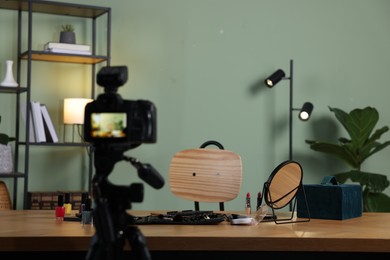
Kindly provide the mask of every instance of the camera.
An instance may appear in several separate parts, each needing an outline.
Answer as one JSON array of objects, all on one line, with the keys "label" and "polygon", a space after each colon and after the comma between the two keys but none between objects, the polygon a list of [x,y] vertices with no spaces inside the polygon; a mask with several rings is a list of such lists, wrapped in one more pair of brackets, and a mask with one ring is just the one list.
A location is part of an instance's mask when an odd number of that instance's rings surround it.
[{"label": "camera", "polygon": [[97,83],[104,88],[104,93],[99,95],[97,99],[87,104],[84,113],[84,137],[85,141],[97,144],[115,144],[119,143],[131,146],[137,146],[143,143],[156,143],[156,108],[153,103],[147,100],[123,100],[120,95],[116,93],[118,88],[124,84],[127,80],[128,74],[126,66],[107,66],[102,68],[97,75]]}]

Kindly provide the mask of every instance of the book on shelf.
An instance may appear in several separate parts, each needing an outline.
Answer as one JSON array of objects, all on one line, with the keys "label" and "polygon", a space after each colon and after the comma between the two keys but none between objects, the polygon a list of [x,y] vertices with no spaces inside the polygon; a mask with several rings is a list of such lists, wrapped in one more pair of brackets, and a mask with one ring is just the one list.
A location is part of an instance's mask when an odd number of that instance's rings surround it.
[{"label": "book on shelf", "polygon": [[[32,111],[33,110],[30,110],[29,121],[29,133],[28,137],[29,142],[35,142],[35,132],[33,124]],[[21,106],[22,115],[23,123],[24,121],[24,126],[27,127],[27,118],[26,114],[27,110],[27,103],[25,102],[23,102]]]},{"label": "book on shelf", "polygon": [[46,137],[44,129],[43,120],[42,114],[40,106],[40,102],[36,101],[31,101],[31,107],[33,123],[35,135],[35,141],[38,142],[46,142]]},{"label": "book on shelf", "polygon": [[60,49],[54,48],[49,49],[45,50],[46,52],[57,53],[71,54],[86,55],[90,55],[92,54],[91,51],[84,51],[72,50]]},{"label": "book on shelf", "polygon": [[91,51],[91,47],[90,45],[80,44],[58,43],[60,42],[46,42],[48,43],[44,44],[44,50],[49,50],[53,49],[62,50],[70,50],[81,51],[85,51],[89,52]]},{"label": "book on shelf", "polygon": [[45,131],[46,141],[49,142],[57,143],[58,141],[58,137],[53,124],[47,108],[46,105],[42,104],[41,103],[40,107],[43,119],[44,129]]}]

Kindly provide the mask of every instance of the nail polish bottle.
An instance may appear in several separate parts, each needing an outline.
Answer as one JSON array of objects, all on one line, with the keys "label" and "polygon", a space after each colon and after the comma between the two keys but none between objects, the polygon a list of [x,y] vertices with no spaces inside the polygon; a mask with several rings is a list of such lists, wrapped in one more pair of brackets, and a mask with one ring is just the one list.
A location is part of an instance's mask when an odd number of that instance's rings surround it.
[{"label": "nail polish bottle", "polygon": [[91,199],[89,198],[87,199],[86,199],[83,211],[82,212],[82,224],[92,224],[92,218],[91,203]]},{"label": "nail polish bottle", "polygon": [[56,219],[62,221],[64,220],[65,213],[64,200],[64,196],[61,194],[59,194],[58,197],[58,201],[57,206],[55,210]]},{"label": "nail polish bottle", "polygon": [[84,211],[86,201],[89,197],[89,193],[88,192],[84,192],[83,194],[82,192],[82,196],[80,208],[80,213],[82,213],[83,209]]},{"label": "nail polish bottle", "polygon": [[78,214],[75,215],[78,216],[80,218],[82,217],[82,213],[85,207],[85,203],[86,201],[89,197],[89,193],[87,192],[83,192],[81,195],[81,203],[80,205]]},{"label": "nail polish bottle", "polygon": [[70,202],[70,193],[65,193],[65,203],[64,201],[65,213],[67,215],[71,215],[72,213],[72,204]]}]

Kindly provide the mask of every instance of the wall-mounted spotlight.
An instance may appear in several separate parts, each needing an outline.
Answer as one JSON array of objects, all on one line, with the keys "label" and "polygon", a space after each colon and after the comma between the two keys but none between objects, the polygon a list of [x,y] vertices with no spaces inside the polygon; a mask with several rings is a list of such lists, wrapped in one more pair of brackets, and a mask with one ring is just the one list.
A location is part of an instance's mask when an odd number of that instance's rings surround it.
[{"label": "wall-mounted spotlight", "polygon": [[314,107],[312,103],[308,102],[303,104],[302,108],[298,109],[299,108],[293,108],[293,60],[290,60],[290,73],[289,77],[286,77],[285,72],[280,69],[276,70],[273,74],[264,80],[265,85],[271,88],[279,82],[284,79],[288,80],[290,81],[289,88],[290,86],[289,105],[289,160],[292,160],[292,112],[295,110],[300,111],[298,115],[299,119],[303,121],[307,121],[309,119]]}]

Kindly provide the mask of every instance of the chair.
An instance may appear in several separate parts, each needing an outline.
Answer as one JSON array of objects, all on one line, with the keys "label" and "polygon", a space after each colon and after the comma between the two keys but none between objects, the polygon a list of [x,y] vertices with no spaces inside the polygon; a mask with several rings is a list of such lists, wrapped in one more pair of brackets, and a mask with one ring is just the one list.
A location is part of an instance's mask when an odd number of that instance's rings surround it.
[{"label": "chair", "polygon": [[[170,163],[169,174],[169,183],[171,192],[178,197],[189,200],[194,201],[196,211],[200,211],[199,202],[219,203],[219,207],[220,211],[224,211],[224,202],[230,201],[236,198],[241,188],[242,180],[242,164],[241,157],[237,154],[229,150],[225,150],[219,142],[213,141],[207,141],[199,148],[182,150],[173,156]],[[204,149],[209,145],[216,145],[220,149]]]},{"label": "chair", "polygon": [[0,181],[0,210],[10,210],[12,209],[12,205],[9,192],[6,185],[4,181]]}]

